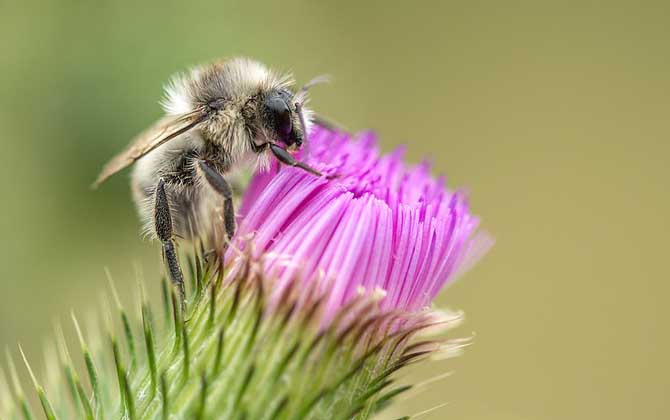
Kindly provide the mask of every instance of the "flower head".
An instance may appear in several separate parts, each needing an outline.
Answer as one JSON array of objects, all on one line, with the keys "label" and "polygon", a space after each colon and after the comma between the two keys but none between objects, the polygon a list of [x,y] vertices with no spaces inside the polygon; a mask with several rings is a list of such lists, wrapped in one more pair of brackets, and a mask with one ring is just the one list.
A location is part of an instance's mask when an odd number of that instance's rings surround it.
[{"label": "flower head", "polygon": [[[446,190],[443,176],[437,179],[431,177],[429,164],[425,163],[409,168],[402,161],[402,149],[380,157],[374,133],[365,133],[355,137],[316,126],[311,136],[310,155],[302,159],[335,178],[318,178],[297,168],[272,166],[268,171],[256,174],[245,195],[240,211],[242,217],[236,243],[237,250],[252,241],[254,251],[263,256],[265,269],[277,279],[277,295],[297,275],[305,282],[319,282],[320,291],[327,291],[326,319],[362,291],[382,291],[385,295],[380,304],[382,308],[416,311],[428,305],[445,284],[452,280],[469,262],[474,253],[482,248],[472,240],[479,220],[470,213],[467,198],[463,193]],[[235,250],[228,249],[227,259],[235,256]]]},{"label": "flower head", "polygon": [[[462,313],[424,309],[444,285],[468,266],[483,248],[474,235],[478,220],[470,214],[465,195],[445,189],[443,180],[431,178],[427,163],[410,169],[401,162],[401,151],[380,157],[372,133],[353,138],[318,127],[312,135],[312,154],[302,159],[335,178],[316,177],[294,168],[275,167],[254,177],[242,203],[240,228],[222,263],[201,248],[189,257],[190,286],[187,300],[180,302],[177,289],[163,282],[163,316],[155,319],[147,296],[141,293],[139,330],[144,338],[144,346],[135,346],[136,332],[115,292],[117,326],[109,315],[105,324],[109,340],[94,336],[102,331],[94,324],[91,348],[74,315],[73,319],[91,392],[83,386],[62,331],[58,330],[58,350],[46,389],[41,386],[21,349],[21,354],[46,417],[77,418],[243,418],[310,419],[337,418],[368,419],[411,386],[394,386],[395,372],[426,357],[454,357],[470,340],[448,338],[445,332],[462,320]],[[0,418],[32,417],[11,356],[7,357],[12,389],[8,388],[0,370],[0,395],[14,398],[0,398]],[[98,346],[107,342],[107,355]],[[58,398],[49,401],[47,390]]]}]

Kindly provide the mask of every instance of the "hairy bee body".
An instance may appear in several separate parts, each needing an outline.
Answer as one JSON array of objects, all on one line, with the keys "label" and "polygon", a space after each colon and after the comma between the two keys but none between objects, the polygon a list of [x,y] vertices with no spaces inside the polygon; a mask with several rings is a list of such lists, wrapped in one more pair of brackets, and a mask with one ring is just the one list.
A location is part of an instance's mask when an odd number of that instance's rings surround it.
[{"label": "hairy bee body", "polygon": [[[286,91],[292,82],[288,76],[280,76],[253,60],[242,58],[236,58],[192,70],[188,75],[175,77],[167,88],[163,106],[168,116],[184,115],[203,108],[207,110],[208,116],[202,123],[154,149],[135,163],[131,182],[134,200],[147,233],[153,234],[154,192],[160,179],[165,180],[175,234],[186,239],[213,233],[212,222],[220,220],[222,198],[202,180],[202,173],[198,170],[197,161],[207,161],[216,171],[223,175],[245,168],[268,167],[267,144],[278,139],[270,117],[263,108],[265,96],[273,92]],[[294,138],[299,144],[304,136],[299,123],[295,121],[291,124]],[[304,110],[308,122],[311,115],[308,110]]]},{"label": "hairy bee body", "polygon": [[231,168],[228,154],[221,159],[213,160],[213,153],[209,153],[208,149],[213,148],[196,132],[181,135],[173,141],[161,146],[136,163],[131,176],[131,187],[133,196],[145,233],[151,236],[156,235],[153,228],[154,216],[154,196],[157,184],[162,179],[166,182],[171,215],[175,233],[185,239],[191,239],[205,232],[209,232],[217,207],[220,207],[221,198],[206,185],[202,181],[196,165],[198,160],[205,159],[212,161],[221,162],[218,167],[227,169],[222,173],[228,173]]},{"label": "hairy bee body", "polygon": [[307,90],[316,79],[295,92],[290,89],[294,82],[289,75],[279,75],[258,62],[247,58],[233,58],[193,69],[188,74],[175,77],[166,89],[166,97],[163,103],[166,115],[144,132],[137,136],[124,151],[113,158],[103,169],[94,185],[98,185],[114,174],[134,163],[131,186],[133,197],[147,232],[161,242],[169,278],[183,290],[183,276],[178,260],[174,240],[175,236],[184,239],[199,239],[218,249],[222,240],[233,238],[235,230],[235,218],[232,189],[227,178],[243,166],[267,167],[271,153],[282,163],[300,168],[320,177],[320,172],[295,159],[288,151],[302,147],[311,126],[313,113],[304,107]]}]

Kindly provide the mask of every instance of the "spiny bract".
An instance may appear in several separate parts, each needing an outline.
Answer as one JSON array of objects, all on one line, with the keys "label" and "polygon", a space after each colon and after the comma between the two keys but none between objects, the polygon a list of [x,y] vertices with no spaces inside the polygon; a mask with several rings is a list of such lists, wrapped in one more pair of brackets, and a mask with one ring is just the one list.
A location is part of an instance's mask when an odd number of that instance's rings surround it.
[{"label": "spiny bract", "polygon": [[[339,310],[326,328],[322,326],[327,296],[313,288],[306,298],[300,282],[294,280],[283,291],[279,306],[268,306],[272,280],[265,277],[261,261],[250,257],[232,280],[226,280],[219,263],[206,262],[200,253],[188,259],[190,270],[190,291],[184,313],[176,291],[163,280],[163,309],[158,320],[144,295],[140,309],[142,345],[136,341],[136,334],[129,316],[117,298],[117,319],[105,322],[106,337],[91,340],[106,342],[99,349],[89,350],[75,316],[73,323],[80,340],[81,354],[73,359],[65,344],[62,331],[57,331],[58,367],[50,369],[52,375],[46,379],[51,388],[48,396],[31,371],[33,384],[47,419],[180,419],[184,418],[207,419],[366,419],[385,406],[397,395],[408,390],[410,386],[394,386],[393,375],[400,368],[437,352],[460,347],[464,341],[444,339],[443,331],[459,322],[459,314],[442,319],[429,311],[414,313],[381,309],[379,294],[362,292]],[[8,419],[34,417],[18,377],[12,357],[8,353],[8,365],[11,387],[0,374],[1,416]],[[438,328],[440,335],[418,339],[421,333]],[[87,380],[83,380],[74,365],[82,362]]]}]

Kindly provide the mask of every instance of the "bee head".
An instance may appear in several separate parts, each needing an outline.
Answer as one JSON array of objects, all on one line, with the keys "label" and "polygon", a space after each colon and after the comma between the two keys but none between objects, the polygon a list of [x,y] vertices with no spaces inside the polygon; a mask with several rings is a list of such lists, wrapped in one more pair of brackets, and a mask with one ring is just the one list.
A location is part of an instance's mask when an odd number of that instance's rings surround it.
[{"label": "bee head", "polygon": [[280,90],[271,92],[264,98],[263,105],[264,120],[267,127],[272,134],[273,140],[277,140],[283,143],[290,148],[292,147],[298,149],[302,146],[303,140],[303,134],[299,115],[295,106],[292,105],[293,94],[287,90],[282,89]]}]

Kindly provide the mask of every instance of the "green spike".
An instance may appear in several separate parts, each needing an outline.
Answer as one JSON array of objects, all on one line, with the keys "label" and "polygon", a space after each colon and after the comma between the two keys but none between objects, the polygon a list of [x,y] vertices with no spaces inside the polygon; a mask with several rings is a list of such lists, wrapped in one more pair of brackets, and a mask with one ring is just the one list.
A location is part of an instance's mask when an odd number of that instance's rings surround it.
[{"label": "green spike", "polygon": [[207,327],[210,329],[214,322],[216,312],[216,308],[218,299],[216,298],[217,290],[217,284],[219,284],[215,281],[211,282],[210,289],[209,315],[208,318]]},{"label": "green spike", "polygon": [[279,402],[275,408],[272,412],[271,416],[268,418],[273,420],[279,418],[279,415],[284,411],[285,411],[288,406],[289,399],[288,396],[284,396]]},{"label": "green spike", "polygon": [[9,417],[12,411],[14,405],[10,395],[11,393],[4,371],[0,365],[0,416]]},{"label": "green spike", "polygon": [[131,367],[135,365],[137,360],[136,355],[135,346],[135,342],[130,322],[126,312],[122,304],[118,294],[113,280],[108,270],[106,270],[107,275],[111,291],[114,299],[122,321],[122,325],[128,349],[129,354],[131,358]]},{"label": "green spike", "polygon": [[[56,389],[60,392],[61,379],[59,367],[58,352],[53,350],[53,343],[49,340],[44,340],[42,347],[42,354],[44,362],[44,373],[45,381],[43,386],[46,391]],[[59,407],[63,405],[58,404]]]},{"label": "green spike", "polygon": [[195,291],[196,287],[196,272],[194,263],[193,258],[186,258],[187,262],[190,280],[189,284],[190,288],[191,291]]},{"label": "green spike", "polygon": [[112,352],[115,365],[115,369],[116,373],[119,390],[119,395],[121,398],[123,403],[125,399],[124,388],[124,383],[123,385],[124,377],[124,370],[117,340],[113,333],[109,332],[109,337],[112,348]]},{"label": "green spike", "polygon": [[72,366],[72,360],[69,354],[63,330],[57,324],[58,330],[57,332],[60,345],[60,349],[65,367],[64,369],[67,376],[69,376],[68,380],[72,382],[72,386],[76,391],[78,402],[77,406],[80,406],[83,411],[84,417],[88,420],[92,420],[94,419],[92,407],[91,406],[87,395],[75,370]]},{"label": "green spike", "polygon": [[331,393],[331,389],[325,388],[320,391],[311,401],[303,406],[296,417],[300,419],[307,418],[308,415],[317,404],[322,400],[329,394]]},{"label": "green spike", "polygon": [[306,351],[303,351],[301,358],[299,361],[300,364],[303,364],[309,355],[325,340],[326,336],[326,331],[321,331],[314,336],[307,347]]},{"label": "green spike", "polygon": [[170,304],[169,289],[167,277],[163,275],[161,282],[161,293],[163,305],[164,313],[164,325],[167,325],[170,319]]},{"label": "green spike", "polygon": [[82,386],[76,371],[73,367],[72,361],[66,342],[65,336],[61,327],[60,324],[57,324],[57,339],[59,350],[66,375],[69,384],[73,390],[75,402],[74,401],[75,407],[79,407],[83,410],[84,416],[88,419],[93,419],[93,413],[85,391]]},{"label": "green spike", "polygon": [[184,327],[182,315],[183,315],[181,306],[180,301],[174,288],[174,286],[171,291],[171,295],[173,314],[173,321],[175,338],[173,351],[175,352],[178,351],[181,345]]},{"label": "green spike", "polygon": [[155,338],[153,330],[153,320],[150,306],[146,298],[143,282],[141,280],[139,275],[138,278],[138,286],[140,293],[140,309],[142,321],[142,325],[148,364],[151,382],[151,399],[158,388],[157,379],[156,354],[155,351]]},{"label": "green spike", "polygon": [[219,266],[215,271],[216,275],[216,277],[214,280],[217,285],[217,290],[218,292],[219,288],[223,282],[225,271],[224,267]]},{"label": "green spike", "polygon": [[240,389],[237,393],[236,397],[233,404],[233,411],[239,407],[241,402],[248,387],[254,375],[256,367],[253,363],[249,368],[243,380],[242,385]]},{"label": "green spike", "polygon": [[131,366],[135,366],[137,361],[134,336],[132,330],[126,311],[122,309],[120,313],[121,319],[122,319],[123,329],[128,349],[129,354],[131,359]]},{"label": "green spike", "polygon": [[361,403],[357,405],[356,405],[347,413],[342,417],[344,420],[351,419],[356,418],[354,417],[358,416],[365,407],[365,403]]},{"label": "green spike", "polygon": [[151,306],[148,301],[146,291],[144,288],[144,281],[137,279],[137,286],[140,291],[140,315],[144,318],[145,314],[152,328],[153,327],[154,321],[154,315],[151,310]]},{"label": "green spike", "polygon": [[381,410],[386,407],[390,403],[393,398],[402,393],[407,391],[412,388],[412,385],[405,385],[394,389],[383,395],[375,402],[372,412],[377,412]]},{"label": "green spike", "polygon": [[338,389],[339,387],[350,379],[357,373],[359,372],[366,362],[370,357],[378,352],[380,346],[376,346],[367,352],[356,361],[351,369],[337,381],[335,383],[333,387],[334,390]]},{"label": "green spike", "polygon": [[203,273],[200,259],[199,258],[197,252],[194,257],[195,261],[195,267],[196,271],[195,272],[196,292],[196,296],[200,295],[203,289],[204,284],[203,283]]},{"label": "green spike", "polygon": [[277,365],[275,372],[271,375],[271,379],[272,383],[277,383],[281,377],[281,376],[288,366],[290,362],[296,354],[300,346],[300,342],[296,340],[296,343],[287,351],[285,355]]},{"label": "green spike", "polygon": [[396,364],[400,366],[404,366],[414,361],[416,361],[416,359],[420,359],[424,356],[431,355],[429,354],[434,353],[430,350],[425,350],[407,354],[399,358],[396,362]]},{"label": "green spike", "polygon": [[25,419],[26,420],[32,420],[33,416],[24,394],[11,354],[8,348],[6,348],[6,354],[7,362],[9,370],[10,378],[14,389],[14,393],[20,409]]},{"label": "green spike", "polygon": [[219,372],[224,348],[224,344],[225,334],[224,327],[221,327],[218,334],[214,363],[212,372],[213,375],[217,375]]},{"label": "green spike", "polygon": [[394,381],[391,380],[387,380],[377,384],[376,386],[371,387],[365,392],[358,397],[355,402],[356,405],[363,404],[367,403],[370,398],[381,391],[388,386]]},{"label": "green spike", "polygon": [[84,411],[85,416],[87,420],[93,420],[94,418],[92,406],[91,406],[86,393],[77,375],[73,375],[75,387],[79,396],[79,400],[81,404]]},{"label": "green spike", "polygon": [[160,376],[161,397],[162,401],[162,412],[161,416],[162,420],[168,420],[169,414],[169,398],[167,382],[166,373],[167,372],[163,371]]},{"label": "green spike", "polygon": [[30,365],[20,344],[18,344],[19,350],[30,377],[32,381],[45,414],[47,420],[55,420],[56,418],[52,407],[48,399],[42,386],[38,384],[37,380]]},{"label": "green spike", "polygon": [[86,368],[93,393],[97,405],[101,405],[102,403],[98,381],[98,376],[95,367],[78,322],[73,311],[71,315],[80,344],[84,359]]},{"label": "green spike", "polygon": [[150,320],[148,303],[142,303],[142,314],[144,335],[147,355],[152,387],[152,392],[155,392],[157,385],[157,376],[156,357],[154,345],[154,338],[152,326]]},{"label": "green spike", "polygon": [[239,305],[240,298],[242,291],[242,281],[238,281],[235,286],[235,290],[234,292],[233,299],[227,319],[225,323],[230,324],[234,318],[237,312],[237,309]]},{"label": "green spike", "polygon": [[183,382],[187,382],[189,374],[190,368],[190,355],[189,340],[188,335],[185,328],[182,328],[182,338],[183,344],[182,346],[184,358],[183,365]]},{"label": "green spike", "polygon": [[56,346],[58,350],[60,364],[65,376],[72,401],[75,411],[80,405],[79,398],[74,379],[74,375],[71,366],[71,361],[65,341],[63,330],[59,323],[57,323],[53,326],[56,332]]},{"label": "green spike", "polygon": [[23,398],[19,400],[19,402],[20,408],[25,420],[33,420],[32,412],[31,411],[27,403],[24,398]]},{"label": "green spike", "polygon": [[206,375],[203,373],[201,376],[201,385],[199,395],[200,398],[196,416],[194,417],[198,420],[201,420],[205,418],[207,393],[208,387],[208,383]]},{"label": "green spike", "polygon": [[371,388],[376,386],[380,383],[382,382],[392,374],[402,367],[402,365],[398,365],[394,364],[392,365],[384,368],[380,374],[379,374],[371,380],[370,384]]},{"label": "green spike", "polygon": [[66,380],[73,404],[76,410],[79,404],[78,396],[73,375],[71,369],[69,365],[63,364],[62,368],[65,374]]},{"label": "green spike", "polygon": [[255,316],[253,323],[252,328],[247,339],[246,347],[244,351],[251,352],[252,348],[255,343],[257,334],[260,328],[261,322],[263,318],[263,309],[260,302],[263,298],[259,296],[256,303],[255,310],[256,311]]},{"label": "green spike", "polygon": [[136,418],[135,404],[134,395],[131,389],[130,381],[128,377],[127,373],[124,372],[123,381],[124,390],[126,405],[127,412],[129,420],[135,420]]}]

